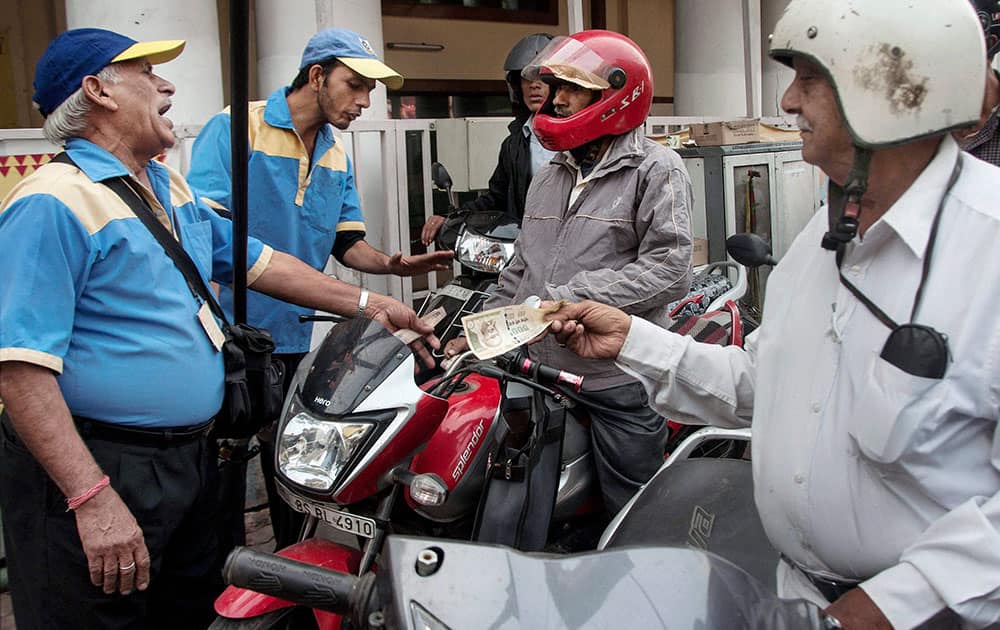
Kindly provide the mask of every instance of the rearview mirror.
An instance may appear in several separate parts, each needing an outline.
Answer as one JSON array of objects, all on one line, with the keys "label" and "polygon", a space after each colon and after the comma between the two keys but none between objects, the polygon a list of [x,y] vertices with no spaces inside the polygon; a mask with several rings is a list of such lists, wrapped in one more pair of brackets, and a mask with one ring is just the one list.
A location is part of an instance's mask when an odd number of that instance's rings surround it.
[{"label": "rearview mirror", "polygon": [[452,186],[452,180],[446,168],[441,164],[437,162],[433,162],[431,168],[431,173],[432,181],[435,187],[441,190],[449,190]]},{"label": "rearview mirror", "polygon": [[749,268],[756,268],[764,265],[773,266],[778,262],[773,258],[770,244],[757,234],[749,233],[739,233],[731,236],[726,240],[726,249],[728,254],[739,263]]}]

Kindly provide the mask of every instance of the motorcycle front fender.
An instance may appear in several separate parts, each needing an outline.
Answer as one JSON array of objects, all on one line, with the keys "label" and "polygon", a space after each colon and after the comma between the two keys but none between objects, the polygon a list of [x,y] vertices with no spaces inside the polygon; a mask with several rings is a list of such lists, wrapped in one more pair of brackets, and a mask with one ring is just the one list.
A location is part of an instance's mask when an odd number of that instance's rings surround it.
[{"label": "motorcycle front fender", "polygon": [[[311,538],[275,552],[277,555],[324,568],[356,575],[360,565],[361,552],[320,538]],[[293,603],[246,589],[228,586],[215,601],[214,607],[217,614],[228,619],[250,619],[282,608],[293,607]],[[318,610],[313,610],[319,630],[339,630],[341,623],[341,617],[335,614]]]}]

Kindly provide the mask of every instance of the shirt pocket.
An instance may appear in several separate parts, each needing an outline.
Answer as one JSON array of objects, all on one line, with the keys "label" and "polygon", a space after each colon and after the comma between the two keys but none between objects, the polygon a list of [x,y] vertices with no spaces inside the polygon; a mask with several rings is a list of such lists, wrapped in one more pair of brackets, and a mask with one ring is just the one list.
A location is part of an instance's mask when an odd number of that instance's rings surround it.
[{"label": "shirt pocket", "polygon": [[182,225],[180,229],[181,235],[181,241],[185,250],[197,266],[203,280],[207,282],[211,274],[213,258],[213,243],[211,222],[206,220]]},{"label": "shirt pocket", "polygon": [[898,461],[911,447],[924,419],[920,413],[902,413],[906,407],[927,393],[940,380],[911,375],[874,354],[866,371],[864,382],[848,422],[848,431],[864,456],[879,463],[890,464]]}]

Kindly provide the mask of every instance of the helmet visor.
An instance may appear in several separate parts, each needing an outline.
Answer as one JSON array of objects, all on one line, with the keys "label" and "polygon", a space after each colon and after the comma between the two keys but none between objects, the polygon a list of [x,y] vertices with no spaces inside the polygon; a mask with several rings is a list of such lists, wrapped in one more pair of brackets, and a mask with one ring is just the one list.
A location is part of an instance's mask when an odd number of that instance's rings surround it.
[{"label": "helmet visor", "polygon": [[595,51],[582,42],[569,37],[560,36],[553,39],[521,72],[522,77],[529,80],[544,80],[552,78],[574,84],[589,90],[604,90],[610,88],[609,75],[613,67],[608,63]]}]

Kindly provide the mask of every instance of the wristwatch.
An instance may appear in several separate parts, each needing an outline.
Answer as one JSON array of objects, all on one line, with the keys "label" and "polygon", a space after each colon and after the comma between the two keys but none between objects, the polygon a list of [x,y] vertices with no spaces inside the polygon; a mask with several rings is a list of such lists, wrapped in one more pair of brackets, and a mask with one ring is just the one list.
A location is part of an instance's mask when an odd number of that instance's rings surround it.
[{"label": "wristwatch", "polygon": [[365,313],[367,307],[369,296],[369,290],[362,288],[360,293],[358,305],[357,310],[357,317],[363,317]]}]

